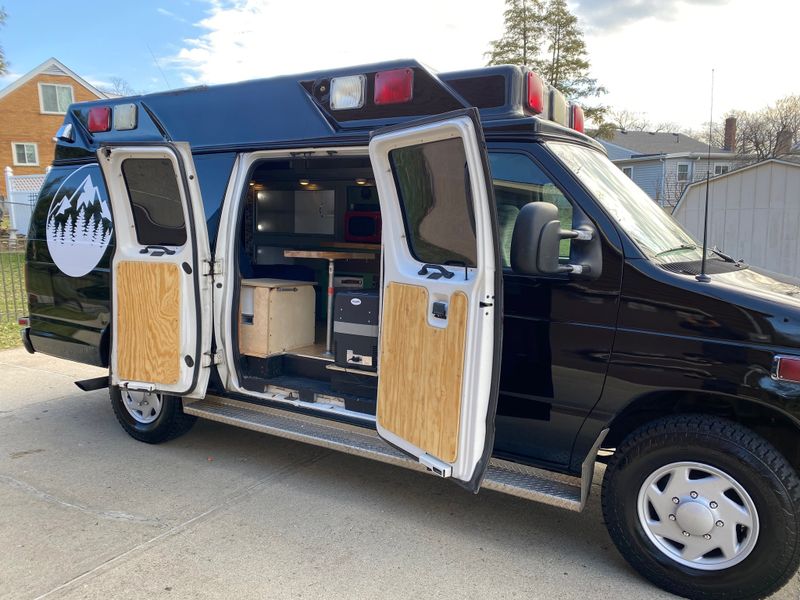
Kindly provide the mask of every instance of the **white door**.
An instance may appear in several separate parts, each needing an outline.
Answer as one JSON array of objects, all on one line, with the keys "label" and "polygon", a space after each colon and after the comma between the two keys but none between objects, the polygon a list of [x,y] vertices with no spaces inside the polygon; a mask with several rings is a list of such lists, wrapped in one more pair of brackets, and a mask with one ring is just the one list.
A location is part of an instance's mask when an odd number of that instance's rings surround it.
[{"label": "white door", "polygon": [[112,263],[112,303],[111,372],[112,384],[133,390],[147,390],[192,397],[203,397],[209,378],[210,353],[212,330],[211,295],[211,277],[206,276],[211,258],[205,216],[196,173],[188,144],[161,144],[100,148],[98,158],[106,180],[113,215],[116,247]]},{"label": "white door", "polygon": [[381,204],[383,252],[382,303],[378,369],[377,430],[391,444],[415,456],[435,473],[456,479],[475,492],[479,486],[492,451],[501,344],[502,292],[496,217],[491,179],[477,110],[469,109],[378,131],[370,141],[369,151]]}]

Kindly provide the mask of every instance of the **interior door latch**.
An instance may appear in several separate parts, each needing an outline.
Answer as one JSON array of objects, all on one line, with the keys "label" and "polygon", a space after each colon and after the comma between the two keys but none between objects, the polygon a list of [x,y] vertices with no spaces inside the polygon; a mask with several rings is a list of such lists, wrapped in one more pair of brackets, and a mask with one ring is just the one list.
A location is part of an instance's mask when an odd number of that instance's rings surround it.
[{"label": "interior door latch", "polygon": [[447,319],[447,303],[442,301],[435,301],[432,306],[432,313],[435,318],[442,319]]}]

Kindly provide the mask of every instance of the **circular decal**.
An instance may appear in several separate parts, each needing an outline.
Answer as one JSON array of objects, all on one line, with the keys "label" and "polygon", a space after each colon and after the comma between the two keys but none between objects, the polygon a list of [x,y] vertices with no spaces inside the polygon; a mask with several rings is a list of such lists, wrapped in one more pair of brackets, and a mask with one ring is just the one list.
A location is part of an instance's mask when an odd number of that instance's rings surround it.
[{"label": "circular decal", "polygon": [[102,257],[110,241],[113,230],[111,214],[107,197],[105,197],[98,169],[88,169],[81,167],[66,177],[54,195],[47,217],[46,232],[47,245],[54,262],[63,273],[76,278],[85,275],[94,269]]},{"label": "circular decal", "polygon": [[362,302],[361,299],[357,298],[352,298],[350,301],[351,304],[355,306],[357,306],[361,305]]}]

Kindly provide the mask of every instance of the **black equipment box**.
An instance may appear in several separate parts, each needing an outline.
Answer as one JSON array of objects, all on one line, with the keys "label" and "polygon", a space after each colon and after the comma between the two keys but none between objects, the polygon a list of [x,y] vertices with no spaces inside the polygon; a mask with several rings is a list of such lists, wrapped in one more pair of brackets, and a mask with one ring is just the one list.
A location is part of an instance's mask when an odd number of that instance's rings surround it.
[{"label": "black equipment box", "polygon": [[343,367],[373,371],[377,371],[379,300],[379,293],[375,290],[343,290],[336,293],[334,305],[333,342],[335,364]]}]

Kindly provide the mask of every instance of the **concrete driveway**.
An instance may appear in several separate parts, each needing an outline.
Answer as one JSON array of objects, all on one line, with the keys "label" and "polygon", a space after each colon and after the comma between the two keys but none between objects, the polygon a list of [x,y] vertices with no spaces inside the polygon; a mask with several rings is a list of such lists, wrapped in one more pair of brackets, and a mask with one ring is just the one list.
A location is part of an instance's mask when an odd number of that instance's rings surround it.
[{"label": "concrete driveway", "polygon": [[[597,489],[585,513],[575,514],[490,492],[473,496],[444,481],[398,468],[201,420],[187,436],[155,447],[133,441],[116,423],[105,390],[83,394],[71,382],[103,373],[99,370],[17,350],[0,352],[0,598],[367,598],[527,598],[572,599],[669,598],[635,574],[616,552],[602,524]],[[774,599],[796,599],[800,591],[797,577]]]}]

